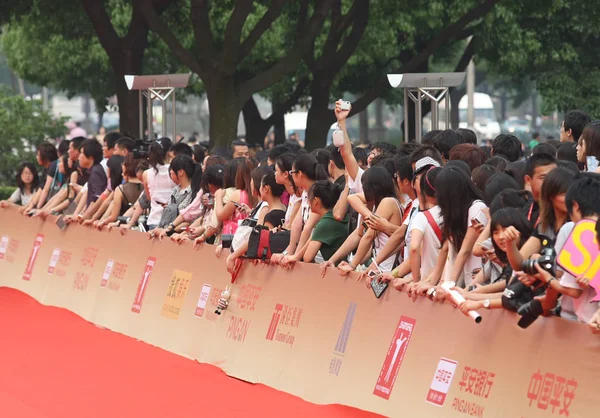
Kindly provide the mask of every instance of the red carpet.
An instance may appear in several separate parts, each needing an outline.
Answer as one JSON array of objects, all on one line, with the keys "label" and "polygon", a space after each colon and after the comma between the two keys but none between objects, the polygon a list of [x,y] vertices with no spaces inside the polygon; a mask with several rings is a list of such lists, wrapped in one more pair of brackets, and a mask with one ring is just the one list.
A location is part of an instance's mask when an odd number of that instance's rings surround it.
[{"label": "red carpet", "polygon": [[25,294],[8,288],[0,288],[0,417],[20,418],[157,417],[165,418],[186,417],[236,417],[249,416],[272,417],[373,417],[377,415],[339,405],[318,406],[298,398],[262,385],[253,385],[228,377],[216,367],[195,362],[125,336],[98,327],[65,310],[43,306]]}]

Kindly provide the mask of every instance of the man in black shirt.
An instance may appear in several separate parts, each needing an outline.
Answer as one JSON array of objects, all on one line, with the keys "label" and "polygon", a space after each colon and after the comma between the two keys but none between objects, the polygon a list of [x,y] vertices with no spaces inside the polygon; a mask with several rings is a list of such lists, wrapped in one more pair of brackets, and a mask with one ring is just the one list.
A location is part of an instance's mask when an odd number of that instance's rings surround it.
[{"label": "man in black shirt", "polygon": [[104,169],[100,164],[103,158],[102,145],[95,139],[85,140],[81,147],[81,151],[79,155],[79,163],[82,168],[87,170],[88,175],[87,209],[83,216],[84,219],[88,219],[93,215],[94,203],[100,198],[107,187],[107,177]]}]

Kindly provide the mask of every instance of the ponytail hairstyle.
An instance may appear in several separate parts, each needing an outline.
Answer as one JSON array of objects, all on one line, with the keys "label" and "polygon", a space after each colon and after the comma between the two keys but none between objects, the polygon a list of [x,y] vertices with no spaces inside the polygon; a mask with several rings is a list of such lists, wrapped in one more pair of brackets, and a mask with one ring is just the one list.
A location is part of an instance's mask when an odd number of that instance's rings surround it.
[{"label": "ponytail hairstyle", "polygon": [[200,188],[200,184],[199,180],[195,186],[193,183],[194,177],[197,169],[200,170],[200,176],[201,174],[201,170],[197,164],[195,164],[193,158],[188,156],[184,154],[180,154],[174,158],[170,165],[170,170],[174,172],[177,177],[180,170],[183,170],[190,181],[190,185],[192,189],[192,199],[194,199],[196,195]]},{"label": "ponytail hairstyle", "polygon": [[294,154],[287,152],[278,157],[275,163],[277,167],[279,167],[280,171],[284,172],[288,172],[288,178],[295,192],[297,192],[297,188],[293,180],[293,178],[289,173],[292,169],[294,164],[295,158],[296,158]]},{"label": "ponytail hairstyle", "polygon": [[205,193],[209,193],[209,185],[212,185],[218,188],[222,188],[224,184],[224,180],[225,166],[216,164],[218,165],[212,165],[206,168],[202,180],[202,188]]},{"label": "ponytail hairstyle", "polygon": [[440,172],[441,172],[442,168],[432,166],[426,171],[424,175],[421,176],[420,181],[420,188],[421,192],[424,196],[432,198],[436,198],[435,180]]},{"label": "ponytail hairstyle", "polygon": [[320,165],[315,157],[306,152],[302,152],[297,155],[293,165],[293,169],[301,172],[311,180],[315,181],[328,179],[328,174],[326,170]]},{"label": "ponytail hairstyle", "polygon": [[153,141],[150,145],[148,155],[149,166],[154,169],[157,174],[158,172],[158,165],[164,165],[168,150],[168,147],[163,147],[162,142],[160,141]]},{"label": "ponytail hairstyle", "polygon": [[252,193],[251,182],[251,175],[252,171],[255,167],[254,163],[251,160],[244,157],[240,157],[241,163],[237,166],[237,170],[235,178],[235,188],[239,190],[244,190],[248,194],[248,198],[251,204],[254,205],[255,199]]},{"label": "ponytail hairstyle", "polygon": [[268,172],[272,172],[273,170],[271,166],[259,166],[254,168],[251,173],[251,177],[254,187],[253,191],[255,195],[260,197],[260,193],[261,183],[263,178]]},{"label": "ponytail hairstyle", "polygon": [[281,196],[285,190],[285,186],[277,183],[275,177],[275,173],[273,170],[269,170],[263,177],[260,183],[261,186],[267,186],[271,189],[271,194],[275,197],[281,197]]},{"label": "ponytail hairstyle", "polygon": [[342,191],[341,187],[338,184],[332,183],[327,180],[317,180],[311,187],[308,192],[309,201],[315,198],[319,198],[323,207],[328,210],[332,209],[338,201]]}]

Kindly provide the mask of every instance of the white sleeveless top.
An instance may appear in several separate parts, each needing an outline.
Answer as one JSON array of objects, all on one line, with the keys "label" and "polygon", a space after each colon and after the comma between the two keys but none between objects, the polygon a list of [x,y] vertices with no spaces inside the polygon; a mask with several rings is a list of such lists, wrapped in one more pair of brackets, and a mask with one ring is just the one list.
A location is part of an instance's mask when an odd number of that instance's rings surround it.
[{"label": "white sleeveless top", "polygon": [[[384,247],[389,239],[389,236],[382,232],[378,232],[376,237],[375,237],[373,246],[374,248],[374,255],[378,254]],[[398,253],[394,253],[381,263],[379,263],[379,267],[381,271],[386,272],[390,272],[393,268],[396,260],[398,256]],[[397,199],[394,199],[398,207],[400,215],[402,215],[402,208],[400,204]]]},{"label": "white sleeveless top", "polygon": [[150,226],[159,225],[164,207],[156,203],[156,201],[163,202],[168,204],[175,185],[175,184],[171,179],[169,173],[169,165],[157,165],[158,173],[154,168],[150,168],[147,172],[148,187],[150,195],[151,211],[146,223]]}]

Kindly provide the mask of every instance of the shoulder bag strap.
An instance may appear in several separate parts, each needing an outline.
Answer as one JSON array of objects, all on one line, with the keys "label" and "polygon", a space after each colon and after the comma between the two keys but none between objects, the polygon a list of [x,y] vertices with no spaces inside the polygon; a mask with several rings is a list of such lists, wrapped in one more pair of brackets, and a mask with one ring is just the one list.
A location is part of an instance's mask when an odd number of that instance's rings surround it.
[{"label": "shoulder bag strap", "polygon": [[437,237],[440,242],[441,244],[442,242],[442,234],[441,230],[439,226],[435,221],[429,210],[423,212],[429,224],[433,230]]}]

